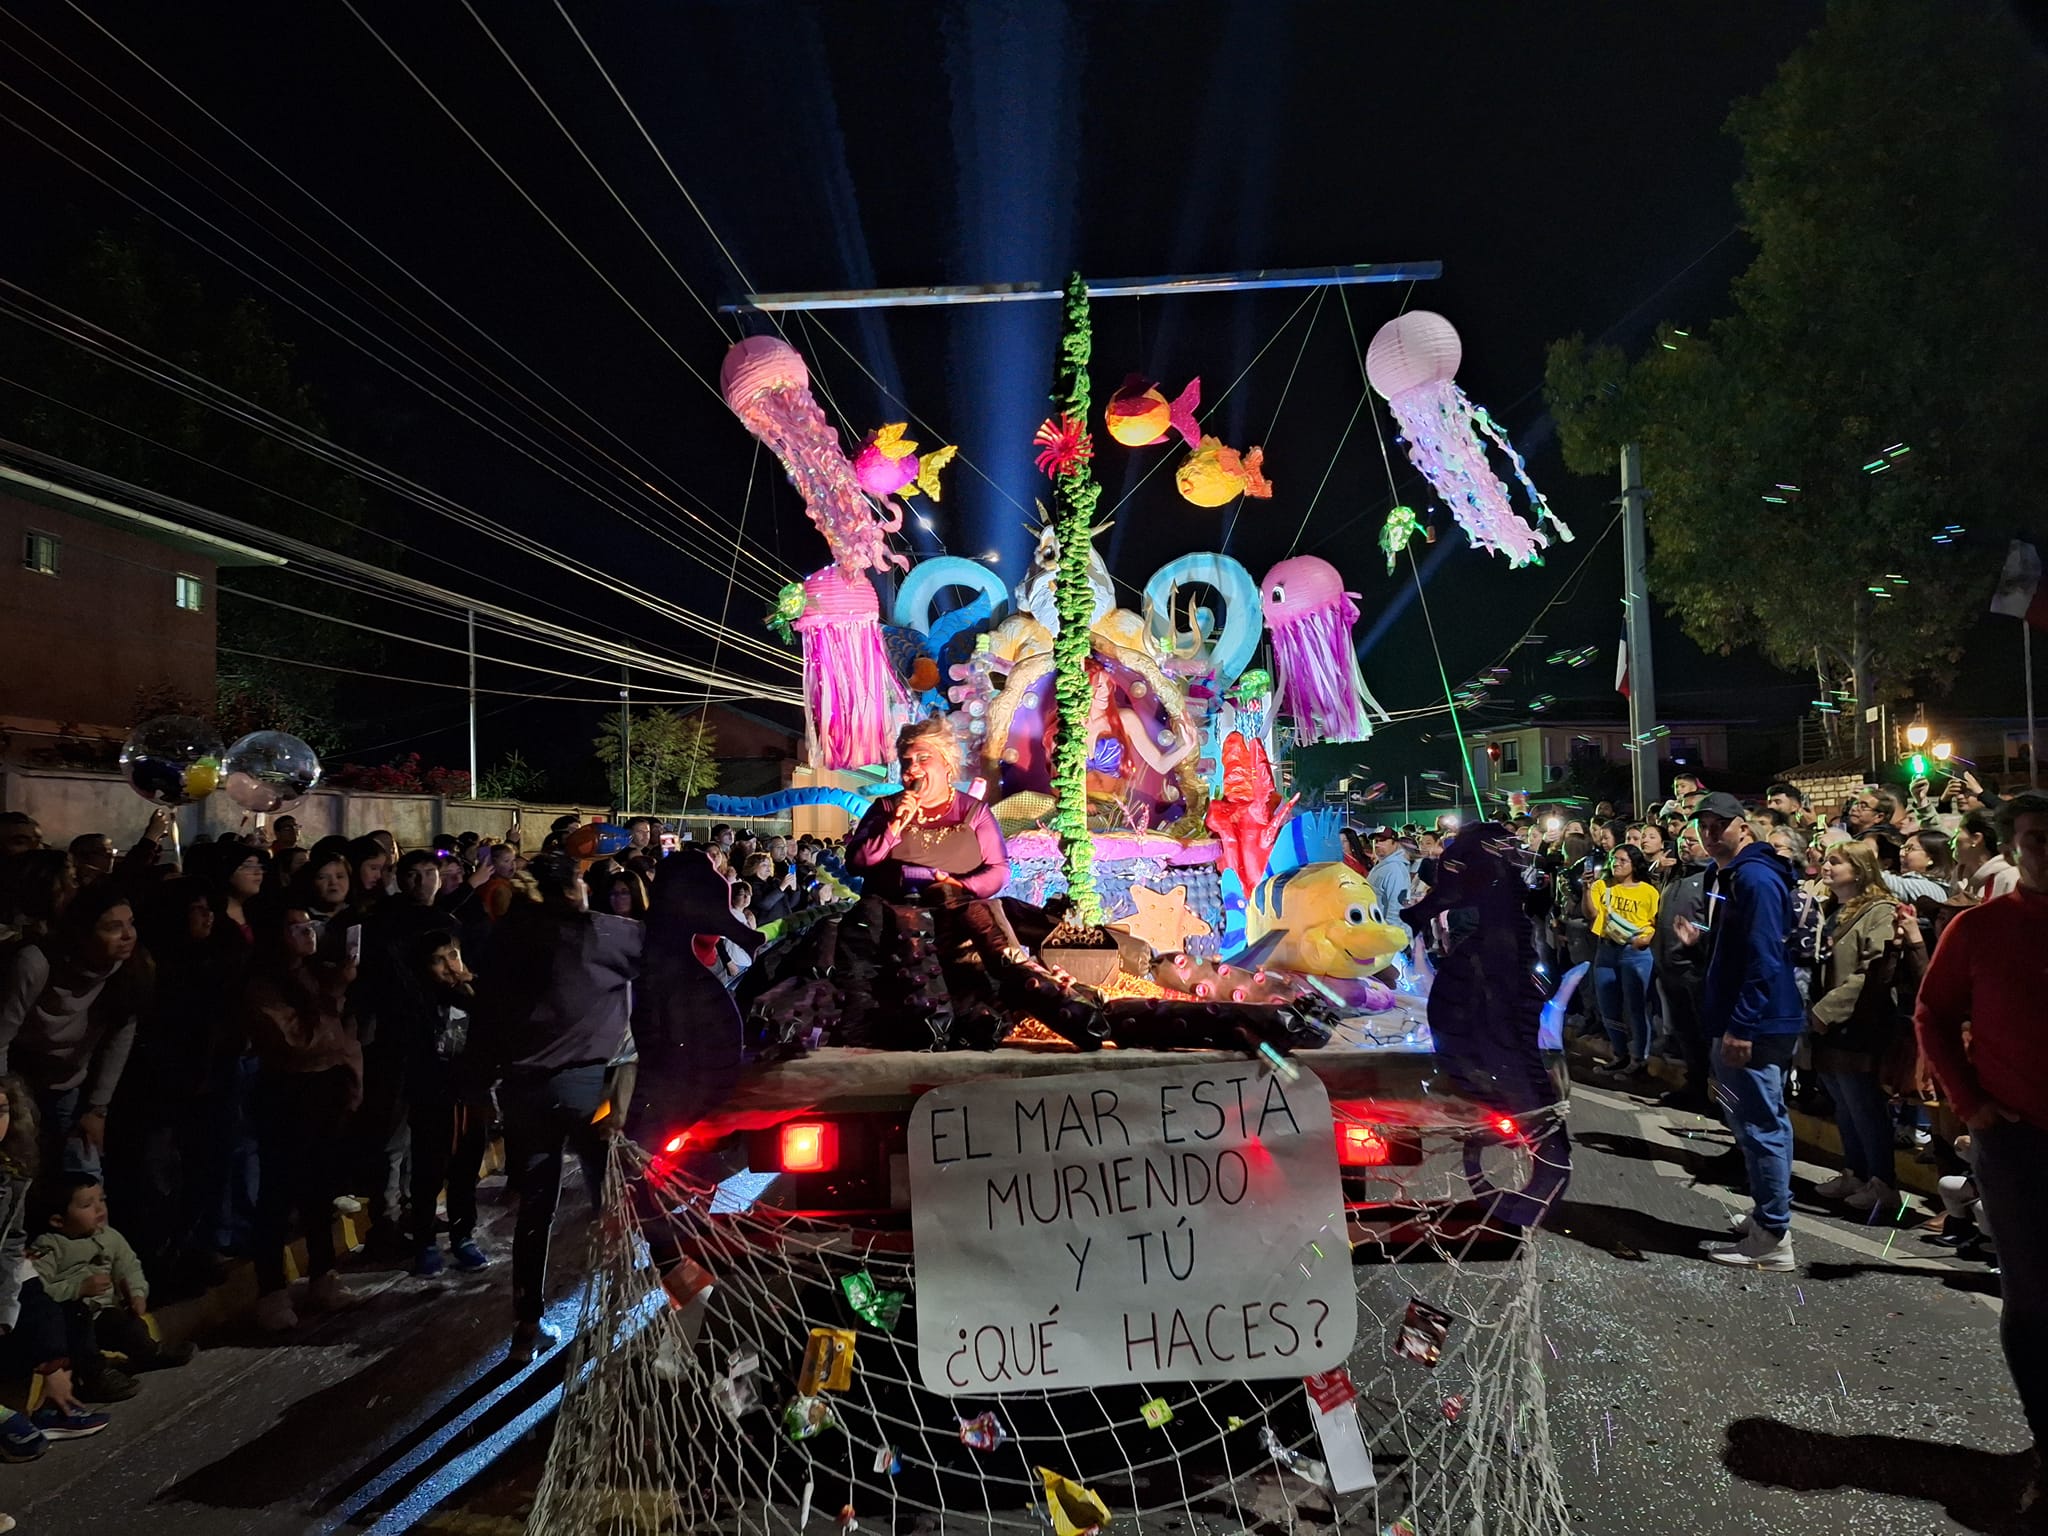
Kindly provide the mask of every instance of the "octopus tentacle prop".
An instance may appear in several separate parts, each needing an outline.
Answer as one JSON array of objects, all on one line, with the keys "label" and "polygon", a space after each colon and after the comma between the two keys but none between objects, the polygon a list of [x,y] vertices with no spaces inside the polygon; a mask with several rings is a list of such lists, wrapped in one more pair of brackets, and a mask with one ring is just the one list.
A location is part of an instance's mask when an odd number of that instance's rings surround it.
[{"label": "octopus tentacle prop", "polygon": [[879,605],[873,585],[864,574],[846,575],[831,565],[804,579],[805,607],[791,625],[803,638],[803,674],[809,756],[814,766],[830,769],[861,767],[888,761],[896,727],[909,717],[909,703],[897,678],[879,620]]},{"label": "octopus tentacle prop", "polygon": [[908,566],[908,558],[887,548],[887,537],[901,529],[903,510],[891,501],[882,513],[863,491],[837,435],[809,390],[808,369],[799,353],[777,337],[757,336],[741,341],[729,350],[721,368],[721,394],[753,435],[774,452],[805,502],[807,514],[829,543],[837,569],[849,578],[869,569],[884,571]]},{"label": "octopus tentacle prop", "polygon": [[[1410,457],[1478,547],[1505,555],[1514,567],[1540,562],[1540,551],[1549,544],[1546,523],[1563,542],[1573,537],[1529,478],[1523,458],[1496,422],[1452,381],[1463,351],[1455,328],[1444,317],[1428,311],[1411,311],[1382,326],[1367,350],[1366,371],[1373,388],[1385,398],[1402,431]],[[1488,462],[1485,443],[1490,442],[1507,456],[1536,516],[1533,526],[1516,513],[1508,491]]]},{"label": "octopus tentacle prop", "polygon": [[1271,632],[1276,690],[1271,707],[1276,717],[1284,710],[1294,720],[1296,744],[1365,740],[1372,735],[1372,716],[1388,717],[1366,687],[1351,638],[1359,615],[1353,595],[1344,591],[1340,574],[1327,562],[1312,556],[1298,556],[1281,562],[1268,573],[1261,587],[1267,623]]}]

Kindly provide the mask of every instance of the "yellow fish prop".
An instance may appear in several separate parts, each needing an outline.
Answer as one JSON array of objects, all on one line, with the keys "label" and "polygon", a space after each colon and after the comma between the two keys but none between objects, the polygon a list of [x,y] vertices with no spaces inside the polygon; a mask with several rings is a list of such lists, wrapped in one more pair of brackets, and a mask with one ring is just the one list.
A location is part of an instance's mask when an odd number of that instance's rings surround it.
[{"label": "yellow fish prop", "polygon": [[1402,927],[1385,919],[1367,878],[1343,863],[1311,864],[1260,881],[1245,909],[1248,950],[1235,962],[1325,977],[1357,978],[1380,970],[1406,949],[1410,938]]},{"label": "yellow fish prop", "polygon": [[919,443],[906,437],[907,423],[889,423],[870,434],[851,462],[856,479],[864,491],[879,497],[925,494],[936,502],[941,499],[939,472],[955,457],[958,448],[948,445],[919,456]]},{"label": "yellow fish prop", "polygon": [[1218,438],[1205,436],[1176,472],[1176,485],[1183,498],[1202,508],[1223,507],[1241,495],[1262,499],[1272,497],[1273,485],[1262,475],[1263,448],[1255,446],[1242,454],[1222,444]]}]

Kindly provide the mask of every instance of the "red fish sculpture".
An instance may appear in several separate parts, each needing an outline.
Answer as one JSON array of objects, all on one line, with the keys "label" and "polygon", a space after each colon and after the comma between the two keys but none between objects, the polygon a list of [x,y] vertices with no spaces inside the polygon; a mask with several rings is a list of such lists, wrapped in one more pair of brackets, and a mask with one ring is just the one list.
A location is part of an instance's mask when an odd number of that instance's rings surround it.
[{"label": "red fish sculpture", "polygon": [[1192,379],[1180,394],[1169,403],[1159,385],[1132,373],[1112,396],[1105,409],[1105,426],[1110,436],[1119,443],[1130,447],[1153,446],[1167,442],[1172,432],[1179,432],[1191,449],[1199,446],[1199,431],[1194,414],[1200,403],[1200,377]]}]

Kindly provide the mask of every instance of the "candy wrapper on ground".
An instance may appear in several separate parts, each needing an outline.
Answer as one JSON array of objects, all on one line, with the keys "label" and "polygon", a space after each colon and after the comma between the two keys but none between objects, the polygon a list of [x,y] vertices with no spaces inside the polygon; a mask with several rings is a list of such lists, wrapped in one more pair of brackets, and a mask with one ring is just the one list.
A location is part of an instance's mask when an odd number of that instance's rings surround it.
[{"label": "candy wrapper on ground", "polygon": [[811,1396],[823,1391],[842,1391],[850,1387],[856,1339],[854,1330],[821,1327],[812,1329],[799,1373],[798,1390],[802,1396]]},{"label": "candy wrapper on ground", "polygon": [[880,1331],[893,1333],[906,1298],[902,1292],[881,1289],[866,1269],[841,1278],[841,1287],[852,1310],[865,1321]]},{"label": "candy wrapper on ground", "polygon": [[1448,1314],[1411,1298],[1392,1350],[1395,1355],[1432,1367],[1438,1363],[1453,1318]]},{"label": "candy wrapper on ground", "polygon": [[1043,1485],[1055,1536],[1091,1536],[1109,1523],[1112,1517],[1107,1506],[1097,1494],[1071,1479],[1041,1466],[1037,1469]]}]

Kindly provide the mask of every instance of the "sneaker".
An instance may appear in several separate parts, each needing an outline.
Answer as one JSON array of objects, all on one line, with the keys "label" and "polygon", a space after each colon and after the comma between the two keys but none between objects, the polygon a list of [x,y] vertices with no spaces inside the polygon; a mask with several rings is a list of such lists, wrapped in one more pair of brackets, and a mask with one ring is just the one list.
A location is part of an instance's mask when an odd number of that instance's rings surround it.
[{"label": "sneaker", "polygon": [[317,1310],[336,1310],[353,1304],[354,1298],[335,1271],[329,1270],[313,1278],[307,1287],[306,1301],[309,1306]]},{"label": "sneaker", "polygon": [[1878,1211],[1888,1214],[1895,1213],[1899,1203],[1899,1196],[1883,1180],[1873,1178],[1845,1198],[1844,1204],[1851,1209],[1862,1211]]},{"label": "sneaker", "polygon": [[1730,1216],[1729,1228],[1737,1239],[1744,1237],[1752,1230],[1754,1223],[1754,1211],[1746,1211]]},{"label": "sneaker", "polygon": [[354,1196],[345,1194],[334,1197],[332,1207],[336,1213],[351,1216],[360,1215],[365,1209],[364,1201]]},{"label": "sneaker", "polygon": [[140,1389],[140,1383],[119,1368],[106,1365],[94,1376],[79,1380],[77,1395],[84,1401],[103,1404],[125,1401],[136,1396]]},{"label": "sneaker", "polygon": [[419,1248],[413,1268],[413,1274],[422,1277],[435,1277],[441,1275],[444,1269],[444,1260],[438,1242],[431,1242]]},{"label": "sneaker", "polygon": [[1864,1185],[1864,1181],[1845,1171],[1815,1186],[1813,1193],[1816,1198],[1827,1200],[1842,1200],[1860,1191]]},{"label": "sneaker", "polygon": [[1780,1272],[1797,1268],[1789,1232],[1773,1235],[1761,1228],[1753,1226],[1739,1241],[1731,1245],[1719,1245],[1709,1250],[1707,1256],[1713,1261],[1737,1267]]},{"label": "sneaker", "polygon": [[481,1271],[490,1265],[490,1258],[473,1239],[465,1239],[453,1246],[452,1255],[454,1265],[457,1270],[467,1273]]},{"label": "sneaker", "polygon": [[523,1365],[531,1362],[537,1354],[544,1353],[558,1341],[558,1336],[553,1330],[536,1323],[521,1322],[515,1326],[508,1346],[507,1357],[511,1363]]},{"label": "sneaker", "polygon": [[26,1414],[8,1411],[0,1421],[0,1462],[15,1464],[30,1462],[40,1458],[47,1450],[47,1439]]},{"label": "sneaker", "polygon": [[189,1364],[196,1354],[196,1346],[190,1341],[181,1341],[174,1344],[161,1344],[155,1353],[138,1362],[133,1362],[130,1368],[148,1370],[177,1368]]},{"label": "sneaker", "polygon": [[287,1290],[282,1289],[264,1294],[258,1298],[254,1311],[255,1322],[261,1330],[271,1333],[288,1331],[297,1327],[300,1321]]},{"label": "sneaker", "polygon": [[66,1414],[52,1403],[38,1410],[33,1416],[33,1424],[50,1442],[90,1437],[104,1430],[110,1422],[109,1416],[102,1413]]}]

